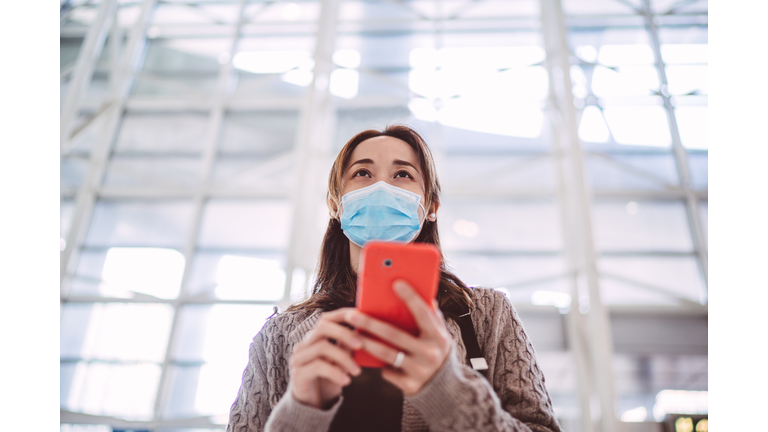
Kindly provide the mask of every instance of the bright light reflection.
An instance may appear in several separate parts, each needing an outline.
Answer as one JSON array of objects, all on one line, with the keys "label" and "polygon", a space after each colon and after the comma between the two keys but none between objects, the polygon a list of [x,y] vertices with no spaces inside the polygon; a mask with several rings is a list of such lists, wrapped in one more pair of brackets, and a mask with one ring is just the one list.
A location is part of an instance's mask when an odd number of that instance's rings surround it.
[{"label": "bright light reflection", "polygon": [[621,416],[621,421],[626,422],[644,422],[647,417],[647,412],[646,408],[641,406],[624,412]]},{"label": "bright light reflection", "polygon": [[215,289],[215,296],[220,299],[229,299],[266,300],[270,301],[282,299],[285,287],[285,271],[277,260],[268,260],[257,258],[229,255],[223,255],[219,262],[216,277],[217,285]]},{"label": "bright light reflection", "polygon": [[67,409],[97,415],[117,416],[129,420],[148,420],[152,418],[154,408],[155,396],[160,375],[160,366],[153,364],[125,365],[97,363],[90,364],[78,363],[76,367],[71,390],[67,400]]},{"label": "bright light reflection", "polygon": [[651,65],[655,63],[653,52],[650,46],[645,44],[626,44],[622,45],[603,45],[600,49],[597,59],[600,64],[608,66],[639,65]]},{"label": "bright light reflection", "polygon": [[587,142],[604,143],[608,141],[610,134],[602,114],[597,106],[588,106],[584,108],[578,132],[579,138],[583,141]]},{"label": "bright light reflection", "polygon": [[342,68],[333,70],[330,77],[330,83],[329,90],[332,95],[347,99],[353,99],[357,96],[359,80],[359,72],[355,70]]},{"label": "bright light reflection", "polygon": [[699,94],[708,94],[708,65],[674,65],[666,67],[666,74],[668,82],[668,90],[671,95],[684,95],[695,91]]},{"label": "bright light reflection", "polygon": [[411,67],[415,69],[431,69],[440,68],[447,69],[496,70],[508,68],[534,65],[545,60],[546,54],[543,48],[536,46],[518,46],[516,47],[485,47],[469,48],[465,47],[436,49],[432,48],[416,48],[411,51],[409,59]]},{"label": "bright light reflection", "polygon": [[237,53],[233,59],[233,67],[257,74],[264,74],[283,73],[306,64],[312,60],[309,51],[247,51]]},{"label": "bright light reflection", "polygon": [[97,303],[92,306],[88,325],[81,349],[81,356],[86,359],[121,360],[133,360],[162,362],[170,330],[172,317],[172,308],[168,305],[158,304]]},{"label": "bright light reflection", "polygon": [[663,107],[659,106],[611,106],[604,109],[604,115],[616,141],[620,144],[660,147],[667,147],[671,145],[671,139],[666,114]]},{"label": "bright light reflection", "polygon": [[662,58],[665,64],[704,64],[708,63],[708,44],[663,44],[660,46]]},{"label": "bright light reflection", "polygon": [[481,100],[449,99],[438,113],[438,121],[443,125],[480,132],[501,135],[534,138],[540,135],[544,120],[544,113],[540,108],[533,106],[516,106],[505,100]]},{"label": "bright light reflection", "polygon": [[657,394],[655,403],[653,409],[654,418],[658,421],[662,421],[667,413],[682,414],[708,414],[708,391],[662,390]]},{"label": "bright light reflection", "polygon": [[535,305],[551,305],[561,309],[569,307],[571,303],[571,298],[569,294],[560,292],[537,290],[531,295],[531,303]]},{"label": "bright light reflection", "polygon": [[548,96],[548,74],[543,66],[531,66],[545,60],[545,52],[540,46],[520,47],[445,48],[437,50],[430,48],[418,48],[411,51],[410,58],[409,89],[419,97],[410,100],[409,107],[416,118],[426,121],[437,121],[447,126],[491,134],[532,138],[540,136],[544,118],[540,103]]},{"label": "bright light reflection", "polygon": [[185,258],[178,250],[161,248],[110,248],[107,253],[102,273],[103,283],[98,287],[102,295],[127,298],[133,297],[133,293],[141,293],[161,298],[169,299],[177,297],[179,293],[185,265]]},{"label": "bright light reflection", "polygon": [[352,49],[342,49],[334,52],[332,59],[335,64],[342,67],[347,68],[355,68],[359,67],[361,61],[361,57],[359,51]]},{"label": "bright light reflection", "polygon": [[596,48],[590,45],[584,46],[576,46],[575,51],[576,56],[587,62],[591,63],[595,63],[597,59],[598,54]]},{"label": "bright light reflection", "polygon": [[282,14],[283,18],[289,21],[294,21],[299,18],[301,11],[300,7],[295,3],[287,3],[282,9]]},{"label": "bright light reflection", "polygon": [[295,267],[292,273],[291,286],[291,301],[296,302],[303,301],[309,297],[308,287],[306,284],[306,271],[300,267]]},{"label": "bright light reflection", "polygon": [[271,305],[212,305],[204,338],[203,357],[206,362],[201,368],[195,399],[195,409],[201,414],[217,414],[226,413],[234,400],[241,382],[242,373],[247,364],[250,343],[273,311]]},{"label": "bright light reflection", "polygon": [[621,67],[618,72],[602,66],[596,66],[594,70],[592,85],[592,90],[595,95],[600,98],[631,96],[648,96],[653,94],[652,92],[659,89],[659,80],[657,70],[652,66],[641,66]]},{"label": "bright light reflection", "polygon": [[681,139],[682,145],[687,148],[696,149],[708,149],[708,107],[704,106],[684,106],[675,109],[675,115]]}]

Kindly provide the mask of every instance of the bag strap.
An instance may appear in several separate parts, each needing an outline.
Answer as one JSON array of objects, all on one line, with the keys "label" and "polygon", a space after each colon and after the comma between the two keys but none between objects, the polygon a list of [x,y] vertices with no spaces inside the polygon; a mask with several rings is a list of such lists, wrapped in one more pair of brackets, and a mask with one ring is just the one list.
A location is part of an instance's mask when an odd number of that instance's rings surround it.
[{"label": "bag strap", "polygon": [[469,308],[467,307],[464,313],[458,317],[457,322],[460,327],[462,340],[463,340],[466,350],[466,363],[476,371],[487,378],[486,373],[488,366],[480,348],[477,337],[471,317]]}]

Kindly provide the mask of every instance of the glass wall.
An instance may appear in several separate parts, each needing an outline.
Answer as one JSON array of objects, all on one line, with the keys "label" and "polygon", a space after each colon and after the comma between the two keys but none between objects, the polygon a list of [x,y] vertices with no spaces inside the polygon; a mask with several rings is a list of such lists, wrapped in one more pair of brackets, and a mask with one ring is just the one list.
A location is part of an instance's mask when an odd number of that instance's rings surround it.
[{"label": "glass wall", "polygon": [[[556,146],[557,116],[552,94],[564,79],[549,68],[539,0],[409,0],[400,2],[339,0],[336,19],[322,18],[331,1],[122,1],[61,1],[61,106],[75,106],[75,115],[62,125],[61,189],[62,297],[61,322],[61,409],[69,412],[152,422],[156,430],[175,430],[168,424],[221,431],[248,358],[248,344],[271,314],[306,296],[312,281],[312,261],[329,213],[296,201],[303,177],[323,186],[333,155],[357,132],[401,122],[423,133],[435,155],[444,194],[437,218],[447,262],[468,285],[498,288],[514,303],[534,344],[559,420],[567,430],[580,430],[577,370],[567,329],[567,313],[589,313],[578,289],[579,271],[568,258],[567,245],[574,228],[563,206],[578,185],[561,184]],[[561,0],[576,130],[581,149],[601,301],[609,311],[613,337],[613,380],[617,418],[650,420],[660,390],[707,390],[707,1]],[[332,33],[328,83],[329,149],[318,156],[304,156],[305,142],[320,133],[307,118],[314,109],[318,40]],[[62,430],[97,430],[69,420],[62,414]],[[80,80],[86,83],[82,92],[68,92]],[[95,58],[87,69],[78,58]]]}]

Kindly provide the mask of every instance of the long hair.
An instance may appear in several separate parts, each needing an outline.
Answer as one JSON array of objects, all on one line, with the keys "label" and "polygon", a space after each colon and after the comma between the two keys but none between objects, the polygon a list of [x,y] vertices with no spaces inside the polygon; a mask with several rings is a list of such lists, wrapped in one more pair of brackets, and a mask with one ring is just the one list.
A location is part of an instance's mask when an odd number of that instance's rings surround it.
[{"label": "long hair", "polygon": [[[331,217],[324,237],[319,258],[318,273],[313,289],[313,294],[308,300],[290,307],[288,311],[295,310],[308,311],[317,310],[329,311],[343,307],[354,306],[355,299],[357,275],[350,262],[349,241],[342,231],[340,221]],[[431,151],[422,137],[411,128],[401,125],[391,125],[381,131],[367,130],[356,135],[348,141],[336,157],[329,176],[326,202],[331,213],[335,213],[341,203],[344,174],[344,170],[355,148],[364,141],[374,137],[387,136],[402,140],[412,148],[418,157],[425,185],[425,208],[429,209],[432,204],[439,204],[440,187]],[[433,244],[439,249],[441,254],[440,277],[437,299],[440,308],[446,317],[455,318],[472,305],[470,290],[459,278],[449,271],[442,254],[438,232],[437,223],[426,219],[422,229],[415,242]]]}]

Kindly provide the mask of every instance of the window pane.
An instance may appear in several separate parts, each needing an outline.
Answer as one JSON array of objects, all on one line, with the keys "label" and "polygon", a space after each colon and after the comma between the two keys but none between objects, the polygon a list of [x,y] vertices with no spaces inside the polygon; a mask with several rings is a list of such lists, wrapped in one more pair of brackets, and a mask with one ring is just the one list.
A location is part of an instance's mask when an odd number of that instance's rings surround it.
[{"label": "window pane", "polygon": [[74,214],[75,206],[75,200],[66,199],[60,201],[60,237],[66,240],[68,236],[71,227]]},{"label": "window pane", "polygon": [[187,187],[196,185],[200,181],[201,163],[197,158],[164,158],[126,157],[114,156],[109,163],[104,181],[105,186],[118,186]]},{"label": "window pane", "polygon": [[691,179],[692,186],[697,189],[708,189],[708,152],[690,152],[688,156],[689,171]]},{"label": "window pane", "polygon": [[[677,304],[676,295],[694,302],[706,303],[706,294],[701,274],[695,257],[689,257],[602,257],[598,259],[598,267],[601,274],[601,299],[608,304]],[[656,289],[649,289],[643,285],[649,285]]]},{"label": "window pane", "polygon": [[630,106],[612,105],[606,107],[604,111],[607,122],[613,136],[619,144],[660,147],[671,147],[671,139],[666,112],[662,106]]},{"label": "window pane", "polygon": [[471,200],[447,200],[440,209],[438,216],[442,246],[447,251],[508,251],[512,250],[555,251],[561,248],[561,230],[558,210],[554,203],[537,201],[522,201],[505,203]]},{"label": "window pane", "polygon": [[555,187],[555,174],[553,162],[550,157],[539,154],[524,156],[505,155],[457,154],[446,156],[440,165],[441,183],[445,190],[452,191],[466,190],[472,188],[476,188],[492,190],[496,188],[513,188],[517,190],[524,190],[553,191]]},{"label": "window pane", "polygon": [[62,309],[61,328],[61,357],[66,358],[75,358],[109,360],[122,360],[162,362],[169,334],[173,311],[170,305],[159,304],[95,303],[97,304],[65,304]]},{"label": "window pane", "polygon": [[708,149],[708,106],[680,106],[675,109],[675,114],[680,135],[682,145],[690,149]]},{"label": "window pane", "polygon": [[285,283],[285,255],[281,253],[273,253],[249,254],[236,251],[223,252],[198,252],[193,261],[194,266],[191,272],[188,288],[188,294],[192,296],[204,295],[210,298],[229,299],[270,300],[279,300],[283,298]]},{"label": "window pane", "polygon": [[60,174],[60,185],[62,189],[66,189],[77,190],[80,186],[88,170],[89,160],[83,157],[61,157]]},{"label": "window pane", "polygon": [[603,201],[593,203],[593,220],[595,241],[597,250],[604,251],[659,251],[663,250],[687,252],[693,250],[685,207],[682,202],[662,202],[644,201],[616,202]]},{"label": "window pane", "polygon": [[129,201],[101,200],[97,202],[85,244],[89,246],[131,246],[182,247],[189,232],[192,216],[193,206],[191,202],[183,201]]},{"label": "window pane", "polygon": [[596,189],[601,190],[610,189],[619,190],[623,189],[636,190],[662,190],[670,186],[675,186],[679,184],[675,159],[671,153],[664,154],[611,154],[587,155],[586,162],[590,184]]},{"label": "window pane", "polygon": [[250,154],[258,156],[272,156],[284,152],[292,150],[298,125],[298,111],[275,111],[273,112],[246,112],[228,113],[223,126],[221,143],[218,148],[219,154]]},{"label": "window pane", "polygon": [[139,152],[160,153],[167,152],[197,154],[202,150],[203,144],[208,128],[208,115],[204,113],[145,113],[127,112],[123,118],[115,148],[115,153],[132,152]]},{"label": "window pane", "polygon": [[477,286],[497,289],[505,293],[512,302],[529,304],[533,302],[534,293],[541,291],[569,294],[571,286],[563,275],[566,271],[564,258],[558,256],[554,257],[535,257],[517,256],[511,257],[449,253],[446,258],[449,266],[460,279],[470,286]]},{"label": "window pane", "polygon": [[282,200],[261,201],[221,200],[210,200],[205,206],[198,246],[205,248],[222,248],[283,249],[287,247],[290,228],[290,203]]},{"label": "window pane", "polygon": [[203,362],[226,362],[235,359],[244,366],[248,356],[248,348],[251,341],[265,323],[267,318],[273,314],[273,306],[269,305],[190,305],[182,307],[181,312],[174,356],[176,361]]},{"label": "window pane", "polygon": [[72,385],[68,395],[60,402],[63,409],[97,415],[117,416],[129,420],[152,420],[155,399],[160,373],[160,365],[150,364],[113,364],[80,362],[76,364]]}]

